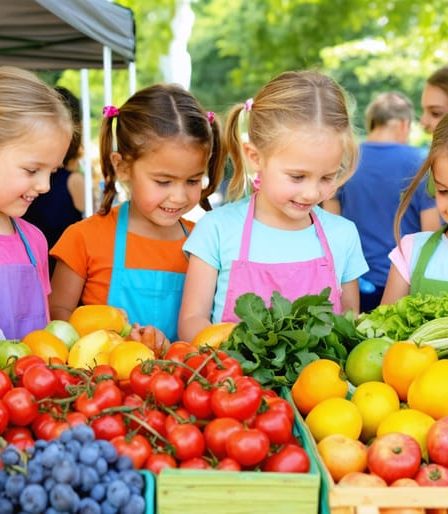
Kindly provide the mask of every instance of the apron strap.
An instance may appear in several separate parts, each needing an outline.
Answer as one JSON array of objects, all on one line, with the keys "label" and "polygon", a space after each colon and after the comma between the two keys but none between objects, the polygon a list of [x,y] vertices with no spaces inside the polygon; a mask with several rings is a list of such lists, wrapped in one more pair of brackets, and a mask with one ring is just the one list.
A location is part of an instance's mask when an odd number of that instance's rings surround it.
[{"label": "apron strap", "polygon": [[37,266],[37,262],[35,258],[34,254],[28,241],[23,231],[20,227],[18,223],[12,218],[11,219],[13,226],[19,235],[19,236],[25,247],[28,256],[32,265],[35,267]]},{"label": "apron strap", "polygon": [[440,239],[444,232],[448,229],[448,225],[445,225],[440,229],[432,234],[428,239],[421,250],[420,254],[413,272],[411,278],[411,295],[413,290],[418,290],[422,281],[424,278],[425,271],[433,254],[438,246]]},{"label": "apron strap", "polygon": [[332,253],[329,246],[328,241],[317,215],[316,215],[312,209],[310,212],[313,223],[320,243],[323,249],[324,255],[329,263],[334,266],[333,260]]},{"label": "apron strap", "polygon": [[179,219],[179,222],[183,231],[185,236],[187,237],[191,234],[190,233],[188,229],[183,223],[181,219]]},{"label": "apron strap", "polygon": [[118,210],[118,215],[116,231],[115,235],[114,248],[113,267],[124,269],[125,265],[126,247],[126,242],[128,223],[129,205],[129,201],[125,201],[127,202],[122,203]]},{"label": "apron strap", "polygon": [[250,200],[248,210],[243,228],[243,231],[241,240],[240,249],[239,260],[247,261],[249,256],[249,251],[253,220],[254,216],[255,204],[255,194],[252,194]]}]

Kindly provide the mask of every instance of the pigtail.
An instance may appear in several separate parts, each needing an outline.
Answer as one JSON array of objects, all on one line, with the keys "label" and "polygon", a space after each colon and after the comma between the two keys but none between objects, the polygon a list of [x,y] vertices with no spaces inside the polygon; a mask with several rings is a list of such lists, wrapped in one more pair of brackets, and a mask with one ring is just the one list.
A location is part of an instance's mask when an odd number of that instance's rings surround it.
[{"label": "pigtail", "polygon": [[242,148],[242,142],[239,127],[239,120],[240,114],[244,107],[244,104],[240,103],[233,107],[229,113],[228,116],[225,128],[224,141],[233,165],[233,173],[228,186],[227,195],[227,199],[230,201],[236,200],[240,198],[244,195],[246,183],[246,178],[243,153]]},{"label": "pigtail", "polygon": [[100,160],[101,168],[104,179],[104,186],[103,197],[99,211],[99,214],[104,215],[108,214],[111,209],[113,201],[117,193],[115,182],[116,182],[116,174],[110,157],[113,150],[113,142],[112,125],[115,118],[104,118],[102,122],[100,134]]},{"label": "pigtail", "polygon": [[222,137],[221,128],[217,118],[215,118],[211,124],[212,136],[212,148],[210,158],[208,162],[208,177],[209,181],[207,187],[202,191],[200,205],[203,209],[207,211],[211,210],[211,206],[208,199],[209,196],[216,191],[223,179],[226,154],[224,142]]}]

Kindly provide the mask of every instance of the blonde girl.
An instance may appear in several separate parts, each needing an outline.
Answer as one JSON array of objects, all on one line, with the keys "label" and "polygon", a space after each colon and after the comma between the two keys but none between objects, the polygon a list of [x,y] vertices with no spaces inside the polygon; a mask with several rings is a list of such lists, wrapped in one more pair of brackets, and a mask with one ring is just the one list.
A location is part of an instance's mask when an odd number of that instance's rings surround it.
[{"label": "blonde girl", "polygon": [[[109,106],[105,108],[100,138],[100,156],[105,185],[103,202],[99,213],[68,228],[51,251],[57,262],[52,281],[53,292],[50,298],[52,318],[67,319],[78,304],[109,304],[125,309],[132,323],[155,326],[171,340],[177,339],[177,322],[187,263],[182,247],[193,225],[182,217],[199,203],[205,208],[209,208],[207,197],[214,191],[222,178],[223,166],[223,154],[218,123],[213,114],[206,112],[189,92],[178,86],[159,84],[141,90],[128,99],[120,108]],[[129,191],[129,200],[116,207],[111,207],[117,192],[116,180],[124,183]],[[209,185],[203,187],[205,179]]]},{"label": "blonde girl", "polygon": [[[205,215],[183,248],[191,255],[179,323],[179,335],[188,341],[199,330],[212,322],[238,321],[234,311],[236,298],[247,292],[255,292],[268,303],[274,290],[291,299],[307,294],[319,293],[326,287],[332,288],[330,297],[336,312],[359,308],[358,277],[368,270],[361,249],[359,236],[353,223],[322,210],[318,205],[333,195],[338,184],[350,176],[356,163],[357,153],[343,90],[330,78],[315,71],[293,71],[283,73],[264,86],[254,99],[237,105],[230,112],[226,124],[225,139],[235,169],[229,185],[229,196],[232,202]],[[259,179],[258,192],[245,197],[249,180],[245,162]],[[248,119],[248,143],[243,143],[239,128],[240,117],[243,113]]]},{"label": "blonde girl", "polygon": [[19,339],[32,330],[43,328],[49,320],[47,297],[50,291],[47,244],[44,236],[35,226],[21,219],[34,200],[50,189],[50,175],[61,166],[72,136],[71,117],[58,94],[30,72],[12,67],[1,66],[0,71],[0,289],[0,328],[7,339]]},{"label": "blonde girl", "polygon": [[[423,293],[438,294],[448,291],[448,241],[447,237],[448,209],[448,114],[436,126],[428,157],[422,165],[403,197],[397,212],[394,225],[395,236],[399,245],[393,249],[389,256],[392,263],[381,304],[389,304],[394,303],[400,298],[408,294]],[[426,231],[407,235],[400,239],[400,224],[414,194],[428,173],[434,184],[436,206],[445,224],[441,229],[435,232]]]}]

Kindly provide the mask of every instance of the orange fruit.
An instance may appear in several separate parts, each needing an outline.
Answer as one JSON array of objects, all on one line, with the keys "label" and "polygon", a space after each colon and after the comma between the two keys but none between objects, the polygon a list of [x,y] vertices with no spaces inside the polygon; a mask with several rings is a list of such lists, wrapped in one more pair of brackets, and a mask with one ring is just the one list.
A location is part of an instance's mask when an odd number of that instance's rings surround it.
[{"label": "orange fruit", "polygon": [[317,448],[324,463],[334,481],[337,482],[344,476],[349,473],[354,471],[363,472],[367,466],[367,447],[361,442],[340,434],[334,434],[325,437],[318,443]]},{"label": "orange fruit", "polygon": [[39,330],[35,330],[27,334],[22,340],[30,349],[32,354],[37,355],[42,358],[47,362],[52,358],[56,357],[65,363],[67,360],[69,351],[64,342],[53,334],[43,329]]},{"label": "orange fruit", "polygon": [[121,309],[108,305],[84,305],[76,308],[72,313],[68,321],[76,330],[81,337],[95,331],[102,329],[107,330],[112,330],[122,335],[129,327],[125,313]]},{"label": "orange fruit", "polygon": [[351,472],[344,476],[340,481],[338,485],[345,487],[387,487],[387,483],[383,479],[377,475],[371,473],[357,472]]},{"label": "orange fruit", "polygon": [[408,393],[408,402],[410,407],[423,412],[429,415],[435,419],[439,419],[448,415],[448,360],[443,359],[433,363],[414,379],[409,388]]},{"label": "orange fruit", "polygon": [[291,391],[292,397],[297,407],[301,413],[305,415],[309,413],[317,404],[326,399],[335,397],[344,398],[348,390],[348,382],[342,377],[342,369],[336,362],[326,359],[319,359],[310,363],[303,368],[295,382]]},{"label": "orange fruit", "polygon": [[308,427],[315,440],[318,442],[328,435],[337,434],[341,434],[353,439],[358,439],[361,433],[362,425],[362,417],[357,407],[351,401],[341,398],[329,398],[319,403],[310,411],[305,420]]},{"label": "orange fruit", "polygon": [[208,345],[212,347],[218,347],[225,341],[226,341],[237,324],[233,322],[221,322],[206,327],[196,334],[191,343],[193,345],[197,347],[205,345]]},{"label": "orange fruit", "polygon": [[416,376],[438,359],[437,354],[434,348],[429,346],[418,347],[413,341],[400,341],[392,344],[385,354],[383,361],[383,378],[384,382],[392,386],[397,392],[401,401],[406,402],[409,387]]}]

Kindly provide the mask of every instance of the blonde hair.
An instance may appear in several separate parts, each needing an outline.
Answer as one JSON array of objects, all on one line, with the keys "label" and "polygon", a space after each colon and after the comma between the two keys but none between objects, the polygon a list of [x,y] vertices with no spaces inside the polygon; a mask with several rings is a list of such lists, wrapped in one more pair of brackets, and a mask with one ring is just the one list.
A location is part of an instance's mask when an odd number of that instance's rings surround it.
[{"label": "blonde hair", "polygon": [[376,128],[386,125],[390,120],[403,120],[411,122],[413,118],[413,105],[409,98],[403,94],[398,92],[388,92],[378,95],[368,106],[365,115],[365,121],[366,129],[369,133]]},{"label": "blonde hair", "polygon": [[[341,136],[344,152],[339,180],[342,184],[354,172],[358,155],[358,147],[355,141],[351,125],[344,91],[333,79],[316,71],[289,71],[281,74],[272,80],[258,92],[248,113],[248,130],[249,140],[261,151],[268,151],[277,144],[286,129],[293,129],[301,125],[332,129]],[[245,194],[247,179],[242,150],[242,142],[239,127],[239,117],[246,104],[241,103],[234,106],[229,112],[225,129],[225,140],[233,165],[234,171],[228,187],[228,200],[236,200]]]},{"label": "blonde hair", "polygon": [[65,106],[59,94],[52,88],[47,85],[31,72],[19,68],[7,66],[0,66],[0,147],[6,145],[12,141],[23,137],[42,123],[51,123],[71,136],[73,129],[70,112]]},{"label": "blonde hair", "polygon": [[420,183],[424,179],[427,174],[432,174],[431,169],[437,157],[444,153],[448,154],[448,114],[446,114],[437,125],[433,135],[432,143],[427,157],[418,171],[402,197],[394,220],[394,233],[397,243],[399,243],[401,238],[400,227],[402,219],[410,203],[412,198]]},{"label": "blonde hair", "polygon": [[429,77],[426,82],[431,85],[439,88],[444,91],[445,94],[448,95],[448,66],[440,68],[434,72]]},{"label": "blonde hair", "polygon": [[[223,146],[219,122],[215,116],[209,116],[193,95],[181,87],[173,84],[157,84],[138,91],[119,108],[116,116],[103,118],[100,135],[100,153],[101,167],[105,182],[104,194],[99,214],[106,214],[110,211],[116,192],[116,174],[111,159],[111,151],[118,151],[126,163],[131,164],[164,140],[181,136],[190,139],[192,144],[201,145],[209,157],[207,166],[208,184],[201,194],[200,204],[206,211],[211,209],[208,198],[218,187],[223,178],[225,153]],[[114,148],[114,137],[116,137],[116,148]]]}]

